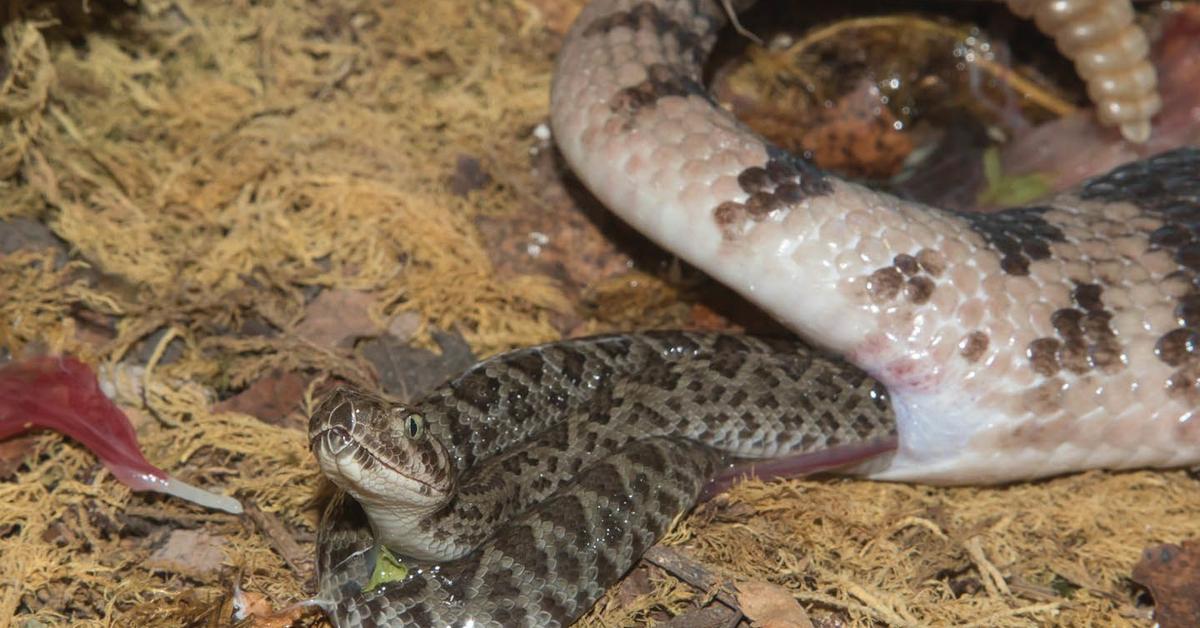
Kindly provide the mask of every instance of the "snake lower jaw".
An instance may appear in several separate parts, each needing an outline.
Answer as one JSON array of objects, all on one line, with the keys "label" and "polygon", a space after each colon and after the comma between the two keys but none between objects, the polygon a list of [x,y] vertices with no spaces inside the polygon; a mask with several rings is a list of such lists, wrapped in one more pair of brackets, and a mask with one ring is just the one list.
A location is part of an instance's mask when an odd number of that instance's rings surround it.
[{"label": "snake lower jaw", "polygon": [[379,508],[428,513],[443,505],[449,498],[449,491],[414,478],[385,463],[365,446],[353,440],[343,441],[338,436],[320,435],[313,438],[313,452],[323,473],[336,485],[349,493],[366,506],[375,506]]}]

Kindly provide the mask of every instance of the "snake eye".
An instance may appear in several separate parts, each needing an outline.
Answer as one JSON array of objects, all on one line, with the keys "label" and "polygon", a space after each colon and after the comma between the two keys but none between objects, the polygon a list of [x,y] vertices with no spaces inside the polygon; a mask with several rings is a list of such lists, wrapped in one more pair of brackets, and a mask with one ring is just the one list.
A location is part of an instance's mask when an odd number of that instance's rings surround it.
[{"label": "snake eye", "polygon": [[410,414],[407,418],[406,425],[408,436],[413,440],[419,440],[424,434],[424,421],[422,416],[418,414]]}]

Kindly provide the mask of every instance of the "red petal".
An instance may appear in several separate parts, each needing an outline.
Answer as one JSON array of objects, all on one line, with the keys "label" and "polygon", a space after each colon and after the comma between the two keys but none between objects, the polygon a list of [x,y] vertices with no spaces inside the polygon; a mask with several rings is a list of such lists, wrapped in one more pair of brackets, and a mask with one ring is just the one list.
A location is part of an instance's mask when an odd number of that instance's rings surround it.
[{"label": "red petal", "polygon": [[134,430],[127,417],[101,390],[96,376],[88,366],[70,355],[59,358],[46,356],[8,364],[0,368],[0,438],[27,431],[36,427],[45,427],[67,435],[81,443],[94,453],[117,478],[136,490],[156,490],[168,475],[149,464],[140,451]]}]

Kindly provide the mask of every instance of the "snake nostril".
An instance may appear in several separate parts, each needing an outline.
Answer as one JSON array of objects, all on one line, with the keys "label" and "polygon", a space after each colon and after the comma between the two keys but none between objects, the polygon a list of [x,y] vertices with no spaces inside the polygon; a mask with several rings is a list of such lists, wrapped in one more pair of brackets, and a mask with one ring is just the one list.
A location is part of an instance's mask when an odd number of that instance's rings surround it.
[{"label": "snake nostril", "polygon": [[331,454],[336,455],[340,453],[345,449],[350,446],[353,442],[348,431],[338,426],[333,426],[324,433],[325,447]]}]

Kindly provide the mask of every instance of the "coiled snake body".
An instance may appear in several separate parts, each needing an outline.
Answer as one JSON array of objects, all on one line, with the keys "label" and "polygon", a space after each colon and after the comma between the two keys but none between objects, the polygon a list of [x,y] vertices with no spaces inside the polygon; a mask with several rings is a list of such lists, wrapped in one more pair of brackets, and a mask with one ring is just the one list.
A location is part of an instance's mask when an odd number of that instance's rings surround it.
[{"label": "coiled snake body", "polygon": [[[457,625],[473,618],[477,625],[541,625],[573,618],[590,606],[606,586],[630,568],[677,514],[688,508],[721,462],[829,450],[844,450],[851,459],[889,447],[895,423],[885,389],[860,370],[795,342],[669,332],[585,338],[517,351],[479,364],[409,408],[344,390],[329,397],[311,419],[310,438],[323,470],[356,499],[333,504],[345,513],[326,517],[321,539],[322,593],[339,601],[337,612],[347,625]],[[363,552],[376,542],[363,526],[364,509],[380,542],[409,557],[445,561],[377,594],[356,594],[373,564]],[[498,528],[502,531],[480,551],[467,553]],[[392,503],[407,495],[408,512],[400,513]],[[399,475],[380,470],[387,465],[399,466]]]},{"label": "coiled snake body", "polygon": [[[552,123],[563,155],[596,196],[640,231],[766,309],[800,334],[875,376],[801,344],[671,333],[575,340],[516,352],[483,363],[408,409],[349,391],[333,395],[312,418],[309,437],[323,469],[344,489],[327,510],[318,539],[321,592],[339,625],[550,625],[569,622],[589,607],[697,496],[708,479],[727,461],[837,451],[836,461],[858,461],[893,444],[896,451],[853,469],[875,478],[950,483],[997,482],[1099,467],[1170,466],[1200,463],[1200,265],[1200,148],[1185,148],[1134,162],[1039,205],[990,214],[967,214],[916,205],[839,180],[766,143],[718,108],[700,86],[701,64],[726,16],[717,0],[600,0],[586,7],[562,47],[552,95]],[[1131,33],[1127,11],[1109,0],[1012,3],[1021,14],[1033,13],[1075,59],[1108,112],[1100,117],[1142,140],[1158,104],[1144,66],[1145,40]],[[414,566],[408,577],[368,593],[361,590],[373,563],[373,533]]]}]

